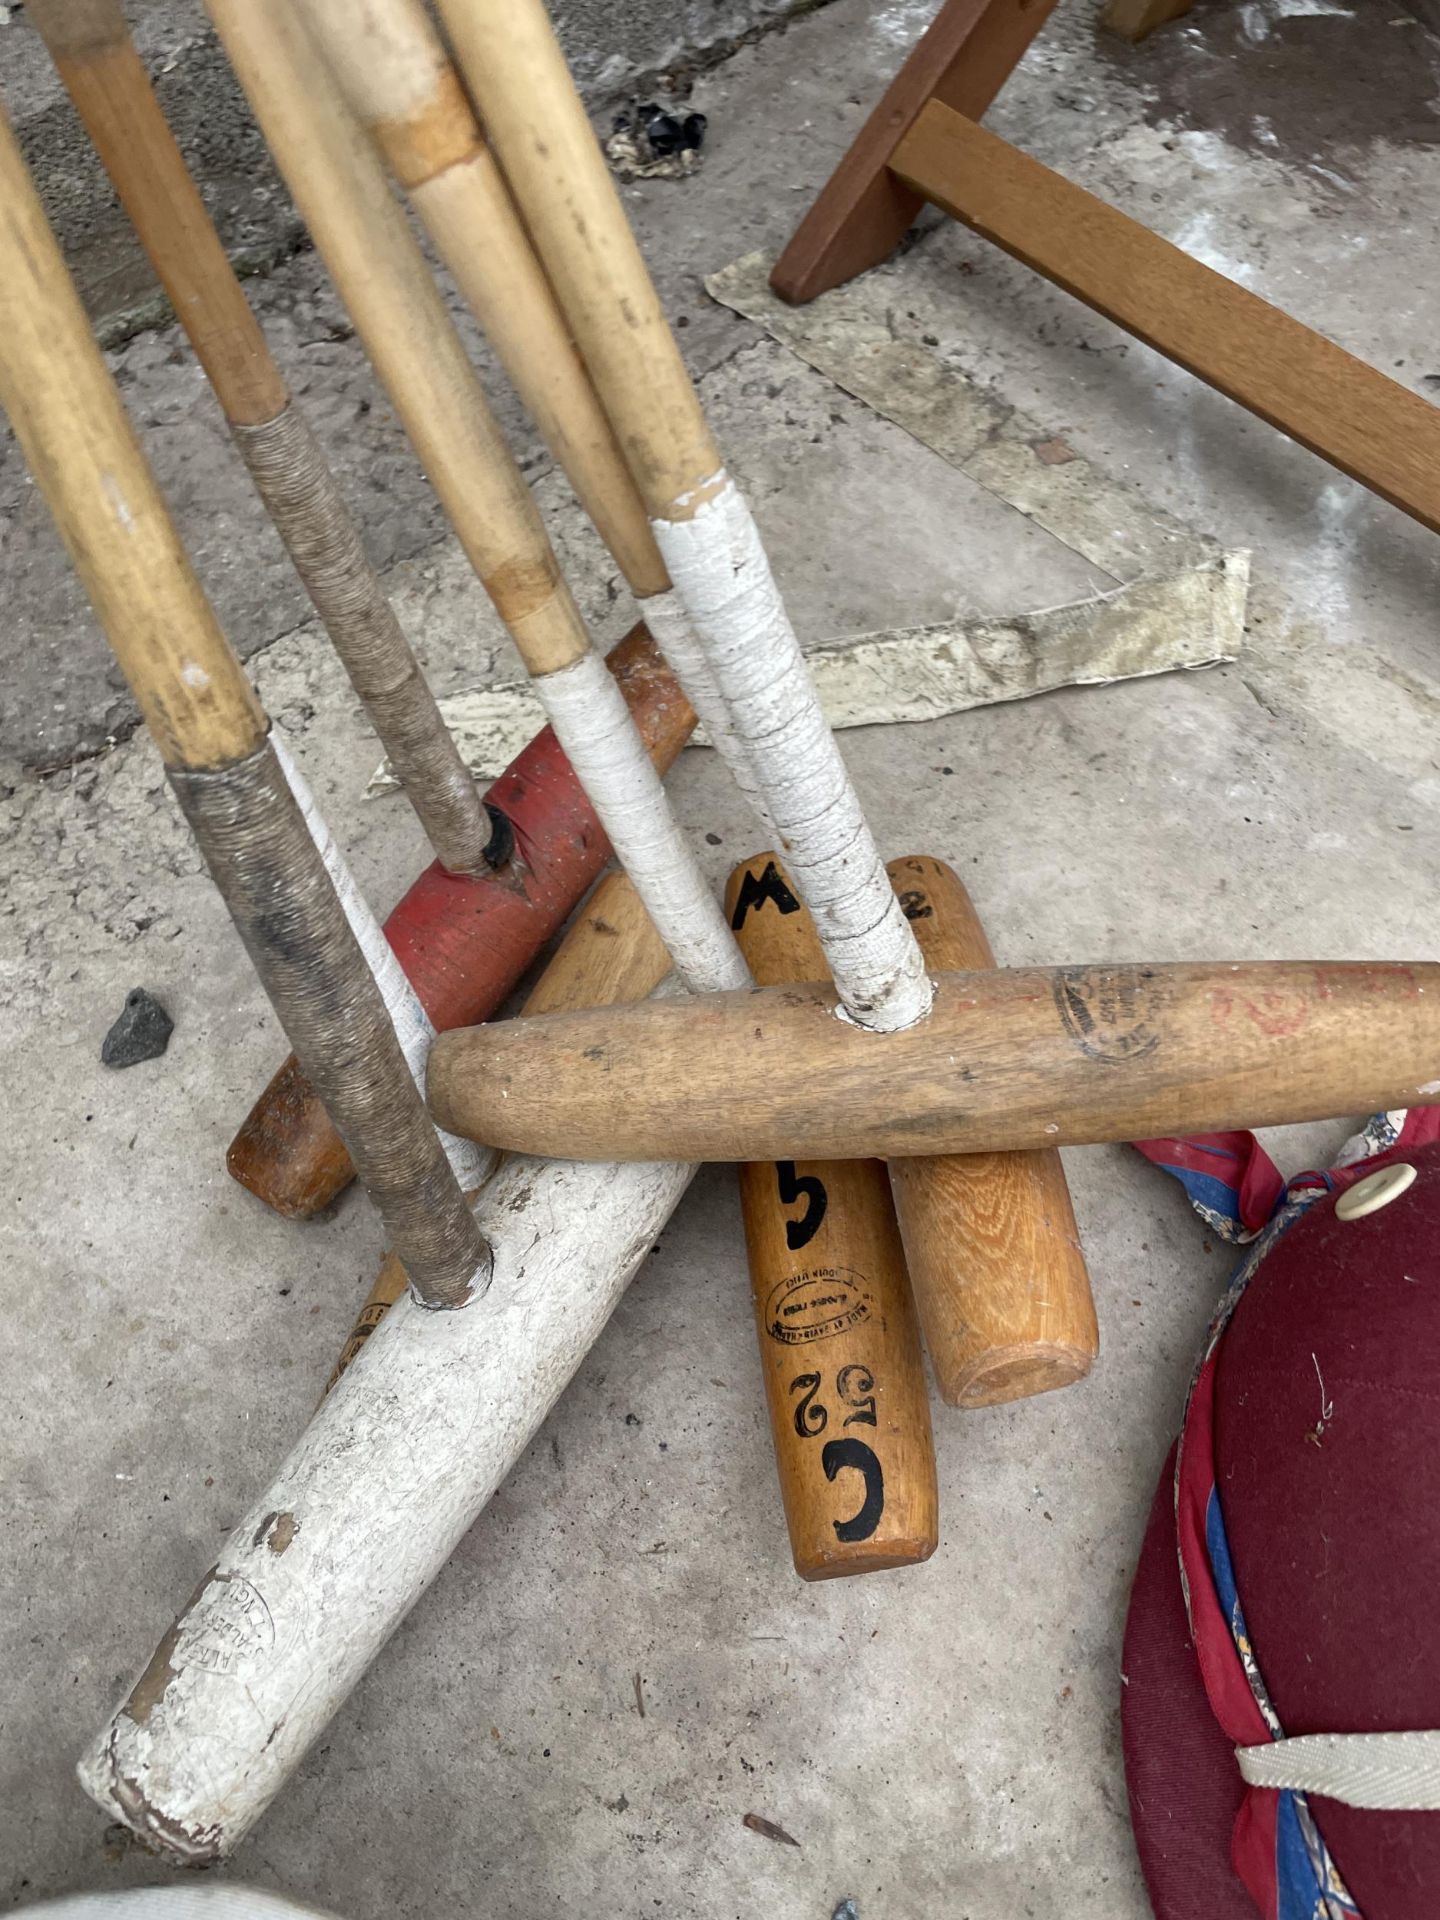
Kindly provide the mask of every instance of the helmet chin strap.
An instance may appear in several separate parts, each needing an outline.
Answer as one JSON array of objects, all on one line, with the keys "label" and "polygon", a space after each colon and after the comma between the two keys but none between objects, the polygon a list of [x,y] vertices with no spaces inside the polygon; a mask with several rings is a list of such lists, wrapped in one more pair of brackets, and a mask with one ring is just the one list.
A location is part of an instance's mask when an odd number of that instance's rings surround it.
[{"label": "helmet chin strap", "polygon": [[1318,1795],[1361,1809],[1403,1811],[1440,1811],[1440,1730],[1382,1733],[1320,1734],[1281,1738],[1259,1745],[1236,1747],[1235,1752],[1242,1776],[1249,1786]]}]

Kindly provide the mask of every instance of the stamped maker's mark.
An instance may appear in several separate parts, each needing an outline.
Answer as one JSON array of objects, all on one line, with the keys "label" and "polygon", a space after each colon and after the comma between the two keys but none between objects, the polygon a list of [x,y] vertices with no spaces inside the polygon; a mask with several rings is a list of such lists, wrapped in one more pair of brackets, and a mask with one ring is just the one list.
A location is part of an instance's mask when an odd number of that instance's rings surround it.
[{"label": "stamped maker's mark", "polygon": [[1155,971],[1141,967],[1091,967],[1059,970],[1054,980],[1053,996],[1063,1027],[1074,1044],[1091,1059],[1106,1065],[1125,1065],[1148,1056],[1159,1044],[1160,1035],[1149,1022],[1156,1003]]}]

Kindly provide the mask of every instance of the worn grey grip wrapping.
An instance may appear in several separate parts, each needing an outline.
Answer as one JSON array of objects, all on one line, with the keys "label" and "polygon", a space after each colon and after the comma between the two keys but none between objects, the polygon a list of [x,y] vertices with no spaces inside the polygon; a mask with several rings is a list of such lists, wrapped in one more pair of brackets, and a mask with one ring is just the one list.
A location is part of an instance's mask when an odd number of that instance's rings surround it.
[{"label": "worn grey grip wrapping", "polygon": [[384,1003],[269,740],[244,760],[219,770],[167,769],[169,779],[300,1063],[325,1104],[377,1209],[416,1294],[431,1307],[460,1307],[485,1288],[491,1253],[466,1204],[409,1071]]},{"label": "worn grey grip wrapping", "polygon": [[318,443],[293,402],[272,419],[258,426],[232,426],[232,434],[265,505],[438,858],[448,870],[465,874],[480,871],[491,828],[472,776],[465,765],[364,548]]}]

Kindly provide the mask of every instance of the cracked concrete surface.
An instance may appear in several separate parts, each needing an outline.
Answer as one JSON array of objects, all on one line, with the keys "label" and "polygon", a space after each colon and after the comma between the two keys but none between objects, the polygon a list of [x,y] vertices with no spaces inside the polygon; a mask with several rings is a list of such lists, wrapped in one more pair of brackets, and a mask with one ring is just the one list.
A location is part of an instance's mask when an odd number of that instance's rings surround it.
[{"label": "cracked concrete surface", "polygon": [[[868,1920],[1142,1920],[1118,1748],[1119,1638],[1136,1545],[1202,1329],[1229,1266],[1163,1178],[1118,1147],[1066,1155],[1098,1302],[1104,1351],[1091,1380],[1061,1396],[966,1417],[937,1411],[943,1545],[925,1568],[810,1589],[790,1573],[753,1346],[733,1178],[705,1171],[531,1451],[228,1872],[356,1918],[561,1911],[822,1920],[848,1895]],[[273,1220],[224,1176],[231,1128],[282,1050],[272,1019],[142,738],[100,751],[126,712],[34,492],[8,442],[0,451],[0,577],[5,582],[0,1031],[8,1114],[3,1160],[9,1308],[0,1337],[8,1577],[0,1628],[0,1884],[8,1901],[167,1877],[107,1833],[72,1779],[75,1758],[307,1415],[380,1254],[376,1224],[356,1195],[309,1229]],[[1003,960],[1435,956],[1438,677],[1431,643],[1440,565],[1435,538],[972,238],[943,224],[881,272],[946,357],[1183,525],[1254,554],[1249,651],[1236,666],[846,735],[844,747],[886,852],[935,851],[961,869]],[[993,125],[1422,392],[1433,392],[1437,158],[1433,112],[1440,44],[1382,7],[1310,13],[1216,0],[1138,50],[1104,44],[1083,1],[1064,5],[992,114]],[[744,479],[806,638],[1052,604],[1094,588],[1094,565],[701,292],[700,275],[784,238],[931,7],[839,0],[697,80],[712,139],[700,174],[627,192],[722,441]],[[359,798],[378,755],[265,534],[200,381],[168,330],[133,339],[112,358],[203,573],[377,904],[393,900],[424,857],[402,802]],[[253,288],[441,689],[515,673],[314,267],[302,253]],[[600,636],[622,632],[629,611],[607,562],[513,411],[507,413]],[[672,783],[713,879],[760,843],[710,755],[688,755]],[[100,1039],[132,985],[155,990],[177,1021],[166,1057],[118,1075],[99,1067]],[[1351,1126],[1351,1115],[1270,1141],[1285,1169],[1325,1160]],[[1352,77],[1382,70],[1397,108],[1391,117],[1346,104]],[[744,1829],[748,1811],[780,1823],[798,1851]],[[46,779],[26,767],[85,757]]]}]

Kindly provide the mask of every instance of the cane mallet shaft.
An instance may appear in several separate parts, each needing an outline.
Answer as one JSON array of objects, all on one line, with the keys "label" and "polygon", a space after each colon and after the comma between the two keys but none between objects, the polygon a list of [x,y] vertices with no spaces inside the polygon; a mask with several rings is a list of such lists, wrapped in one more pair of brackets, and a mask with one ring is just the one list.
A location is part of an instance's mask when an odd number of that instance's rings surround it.
[{"label": "cane mallet shaft", "polygon": [[442,865],[454,872],[479,872],[493,832],[484,807],[372,566],[323,454],[284,382],[154,93],[116,0],[40,0],[31,14],[215,393],[251,477]]},{"label": "cane mallet shaft", "polygon": [[394,179],[409,198],[538,428],[633,590],[642,597],[669,590],[669,579],[629,472],[547,281],[441,42],[419,0],[370,0],[359,10],[342,0],[299,0],[298,8],[352,111],[374,138]]},{"label": "cane mallet shaft", "polygon": [[667,568],[694,624],[708,678],[735,729],[737,760],[749,770],[803,900],[810,910],[841,1000],[857,1025],[889,1033],[923,1021],[932,1000],[922,958],[890,888],[879,853],[819,703],[752,518],[723,463],[541,0],[440,0],[440,14],[466,84],[633,473]]},{"label": "cane mallet shaft", "polygon": [[633,726],[625,702],[590,639],[531,496],[498,427],[441,295],[368,137],[353,118],[289,0],[208,0],[209,10],[283,173],[370,356],[466,551],[524,661],[551,723],[600,817],[617,857],[632,876],[685,984],[703,990],[737,985],[747,976],[722,912],[670,810],[664,788]]},{"label": "cane mallet shaft", "polygon": [[189,564],[97,347],[8,125],[0,115],[0,399],[160,752],[169,777],[276,1011],[332,1112],[417,1292],[433,1305],[461,1306],[486,1284],[490,1259],[411,1078],[382,999],[268,738],[266,719]]},{"label": "cane mallet shaft", "polygon": [[1111,964],[937,974],[934,1009],[923,1025],[878,1039],[838,1018],[835,992],[819,982],[514,1022],[441,1034],[431,1053],[426,1084],[432,1112],[447,1129],[497,1147],[575,1158],[647,1160],[663,1152],[698,1161],[801,1157],[899,1157],[1028,1149],[1297,1122],[1353,1112],[1440,1102],[1440,963],[1306,962]]},{"label": "cane mallet shaft", "polygon": [[[1098,1329],[1088,1275],[1060,1156],[1054,1148],[1033,1151],[898,1159],[890,1162],[890,1180],[912,1284],[933,1371],[942,1397],[952,1405],[977,1408],[1061,1388],[1085,1376],[1098,1352]],[[965,888],[948,864],[926,855],[889,861],[887,869],[931,971],[993,968],[994,955]]]},{"label": "cane mallet shaft", "polygon": [[727,706],[717,693],[696,634],[674,589],[635,484],[560,307],[451,60],[420,0],[372,0],[358,12],[344,0],[303,0],[302,13],[351,110],[373,136],[397,184],[403,188],[554,457],[619,566],[663,654],[686,686],[714,744],[752,804],[764,812],[749,756],[741,749]]},{"label": "cane mallet shaft", "polygon": [[[917,1318],[884,1165],[876,1160],[785,1160],[743,1164],[739,1176],[754,1311],[775,1455],[795,1571],[806,1580],[823,1579],[913,1564],[929,1558],[938,1541],[938,1489],[931,1422]],[[757,983],[768,986],[823,976],[826,962],[812,923],[774,854],[761,854],[735,868],[725,899],[739,943]]]},{"label": "cane mallet shaft", "polygon": [[[670,968],[667,953],[627,876],[613,871],[603,877],[574,920],[526,1001],[522,1012],[526,1015],[634,1002],[648,996]],[[407,1286],[403,1268],[393,1254],[386,1257],[328,1381],[326,1392],[334,1385]]]}]

